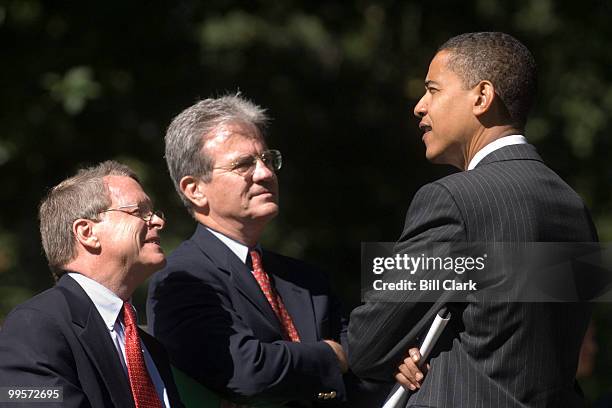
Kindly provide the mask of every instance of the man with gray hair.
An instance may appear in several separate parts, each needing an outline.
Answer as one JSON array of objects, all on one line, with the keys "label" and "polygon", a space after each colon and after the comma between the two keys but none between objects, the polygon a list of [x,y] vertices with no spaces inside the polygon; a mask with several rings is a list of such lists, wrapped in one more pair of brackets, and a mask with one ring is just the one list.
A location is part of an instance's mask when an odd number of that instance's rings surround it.
[{"label": "man with gray hair", "polygon": [[341,343],[345,343],[346,321],[342,316],[339,303],[331,293],[327,276],[305,263],[262,249],[259,240],[268,222],[278,214],[278,182],[276,173],[282,166],[281,152],[267,148],[264,135],[267,118],[262,109],[239,95],[230,95],[219,98],[203,100],[188,108],[174,118],[166,134],[166,158],[171,177],[181,198],[198,224],[195,233],[169,256],[166,268],[151,281],[147,307],[149,322],[156,336],[167,347],[173,364],[194,379],[234,401],[252,403],[257,400],[288,402],[297,406],[311,406],[319,401],[332,405],[347,398],[346,375],[348,369],[346,353]]},{"label": "man with gray hair", "polygon": [[57,407],[182,407],[174,382],[167,357],[161,345],[137,326],[135,312],[129,300],[137,286],[165,264],[165,257],[160,245],[159,232],[165,225],[163,213],[154,210],[135,173],[125,165],[112,161],[106,161],[96,166],[84,169],[54,187],[42,201],[39,212],[42,243],[50,267],[57,282],[55,286],[15,308],[7,317],[0,333],[0,385],[3,389],[0,401],[46,401]]}]

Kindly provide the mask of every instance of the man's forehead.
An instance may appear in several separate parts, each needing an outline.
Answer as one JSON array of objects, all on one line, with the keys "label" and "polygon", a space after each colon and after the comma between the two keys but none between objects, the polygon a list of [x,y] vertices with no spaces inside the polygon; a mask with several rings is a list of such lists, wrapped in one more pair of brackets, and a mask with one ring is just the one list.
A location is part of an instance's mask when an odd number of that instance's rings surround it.
[{"label": "man's forehead", "polygon": [[437,53],[432,60],[429,67],[425,81],[425,86],[439,85],[446,80],[453,79],[454,77],[458,77],[456,73],[451,70],[448,66],[449,59],[452,57],[451,52],[446,50],[442,50]]},{"label": "man's forehead", "polygon": [[431,60],[429,64],[429,71],[435,71],[446,70],[446,66],[450,57],[451,57],[451,53],[446,50],[442,50],[437,53]]},{"label": "man's forehead", "polygon": [[223,154],[240,153],[240,151],[253,146],[258,147],[265,146],[263,138],[260,132],[254,125],[238,123],[231,123],[218,126],[206,140],[203,147],[211,154]]},{"label": "man's forehead", "polygon": [[151,201],[144,191],[139,183],[131,177],[111,175],[104,177],[104,181],[110,193],[110,196],[113,204],[139,204]]}]

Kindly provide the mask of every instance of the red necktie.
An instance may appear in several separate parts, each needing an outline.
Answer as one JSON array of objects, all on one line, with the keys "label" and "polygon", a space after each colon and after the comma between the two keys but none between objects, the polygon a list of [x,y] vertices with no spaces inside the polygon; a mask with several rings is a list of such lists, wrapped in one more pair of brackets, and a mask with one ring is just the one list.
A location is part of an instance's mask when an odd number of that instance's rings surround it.
[{"label": "red necktie", "polygon": [[258,251],[252,250],[250,254],[252,260],[254,276],[269,303],[280,322],[284,332],[285,338],[295,342],[300,342],[300,337],[286,308],[281,298],[271,285],[269,276],[264,270],[262,264],[261,257]]},{"label": "red necktie", "polygon": [[124,302],[123,312],[125,329],[125,346],[126,360],[130,385],[136,408],[162,408],[162,404],[160,401],[145,364],[137,328],[135,313],[129,302]]}]

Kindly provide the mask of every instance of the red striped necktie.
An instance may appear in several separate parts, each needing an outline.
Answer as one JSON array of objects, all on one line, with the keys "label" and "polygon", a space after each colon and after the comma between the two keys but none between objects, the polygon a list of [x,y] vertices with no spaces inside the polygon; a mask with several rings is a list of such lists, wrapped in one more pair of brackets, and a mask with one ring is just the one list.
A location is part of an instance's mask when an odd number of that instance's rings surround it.
[{"label": "red striped necktie", "polygon": [[163,407],[146,367],[138,333],[135,314],[134,310],[129,302],[124,302],[123,312],[125,329],[125,345],[126,361],[130,385],[136,408],[161,408]]},{"label": "red striped necktie", "polygon": [[279,321],[283,330],[285,339],[295,342],[300,342],[300,338],[292,319],[287,310],[281,298],[274,288],[272,287],[269,276],[263,268],[261,257],[258,251],[251,249],[250,254],[253,266],[253,274],[261,289],[273,310]]}]

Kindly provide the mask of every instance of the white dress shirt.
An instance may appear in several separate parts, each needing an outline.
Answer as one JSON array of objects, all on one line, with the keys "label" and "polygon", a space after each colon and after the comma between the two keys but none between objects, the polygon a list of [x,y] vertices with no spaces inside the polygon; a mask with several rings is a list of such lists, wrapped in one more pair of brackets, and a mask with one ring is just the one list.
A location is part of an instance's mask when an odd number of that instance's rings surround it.
[{"label": "white dress shirt", "polygon": [[[225,244],[242,262],[246,264],[250,249],[245,245],[228,237],[225,235],[207,227],[205,228]],[[261,248],[259,244],[257,244],[254,249],[258,251],[261,255]]]},{"label": "white dress shirt", "polygon": [[498,139],[488,144],[476,153],[470,162],[467,169],[468,171],[474,169],[479,162],[486,156],[494,151],[506,146],[520,144],[527,144],[526,138],[522,135],[510,135]]},{"label": "white dress shirt", "polygon": [[[108,330],[112,341],[117,351],[122,366],[127,378],[128,372],[126,363],[125,344],[125,336],[124,323],[119,317],[124,302],[117,295],[101,284],[85,276],[78,273],[71,272],[67,274],[74,279],[83,289],[94,304],[105,324]],[[166,388],[152,358],[141,339],[140,340],[146,367],[160,399],[163,403],[165,408],[171,408],[169,401]]]},{"label": "white dress shirt", "polygon": [[249,253],[249,248],[245,245],[228,237],[223,234],[216,231],[207,227],[205,228],[220,240],[244,263],[246,263],[247,257]]}]

